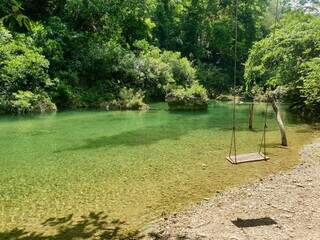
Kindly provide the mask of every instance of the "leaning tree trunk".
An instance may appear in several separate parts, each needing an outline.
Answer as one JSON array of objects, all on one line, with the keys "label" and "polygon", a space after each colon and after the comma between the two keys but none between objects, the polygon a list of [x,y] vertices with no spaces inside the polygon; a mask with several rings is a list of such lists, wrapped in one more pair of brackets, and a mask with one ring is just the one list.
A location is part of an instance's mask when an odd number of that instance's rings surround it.
[{"label": "leaning tree trunk", "polygon": [[288,142],[287,140],[286,133],[284,125],[279,108],[274,98],[273,100],[272,98],[271,103],[272,107],[276,115],[276,119],[278,124],[281,135],[281,145],[284,146],[288,146]]},{"label": "leaning tree trunk", "polygon": [[248,122],[248,126],[251,131],[253,128],[253,117],[254,107],[254,103],[252,102],[249,106],[249,111]]}]

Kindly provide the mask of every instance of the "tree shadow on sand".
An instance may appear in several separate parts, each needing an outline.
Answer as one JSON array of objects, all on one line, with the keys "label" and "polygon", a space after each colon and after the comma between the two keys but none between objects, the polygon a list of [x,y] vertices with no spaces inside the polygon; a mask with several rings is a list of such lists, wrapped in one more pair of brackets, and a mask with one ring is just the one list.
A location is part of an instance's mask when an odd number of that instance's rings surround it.
[{"label": "tree shadow on sand", "polygon": [[97,239],[106,240],[110,239],[119,240],[133,240],[142,239],[143,235],[138,231],[130,231],[124,230],[126,223],[117,219],[113,220],[108,220],[108,216],[101,212],[96,213],[92,212],[89,215],[83,216],[78,220],[74,220],[73,214],[60,218],[51,218],[42,223],[42,227],[47,230],[49,229],[56,233],[47,235],[45,232],[34,232],[16,228],[5,232],[0,232],[0,239],[3,240],[70,240]]}]

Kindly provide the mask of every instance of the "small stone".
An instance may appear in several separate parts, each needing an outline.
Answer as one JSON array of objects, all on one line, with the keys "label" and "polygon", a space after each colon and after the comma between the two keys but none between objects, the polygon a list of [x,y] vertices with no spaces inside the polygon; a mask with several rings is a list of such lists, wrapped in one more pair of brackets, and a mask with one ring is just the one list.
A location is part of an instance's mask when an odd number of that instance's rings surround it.
[{"label": "small stone", "polygon": [[231,237],[228,239],[233,240],[239,240],[239,238],[235,237]]},{"label": "small stone", "polygon": [[186,239],[187,237],[187,235],[183,233],[181,234],[179,234],[177,235],[177,239]]},{"label": "small stone", "polygon": [[209,199],[211,198],[205,198],[202,200],[207,201],[211,200]]},{"label": "small stone", "polygon": [[207,238],[207,235],[205,234],[201,234],[203,233],[196,235],[201,238]]}]

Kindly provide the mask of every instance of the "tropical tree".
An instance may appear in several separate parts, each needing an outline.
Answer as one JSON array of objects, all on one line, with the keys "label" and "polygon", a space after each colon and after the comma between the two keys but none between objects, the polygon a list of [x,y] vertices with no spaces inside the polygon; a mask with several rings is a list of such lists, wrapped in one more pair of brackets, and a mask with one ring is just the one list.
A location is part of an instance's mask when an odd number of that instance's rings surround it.
[{"label": "tropical tree", "polygon": [[[279,28],[276,30],[275,35],[271,34],[264,39],[258,42],[253,46],[248,59],[245,65],[245,75],[244,75],[247,91],[251,92],[254,86],[259,86],[265,90],[269,89],[274,93],[270,99],[277,114],[278,108],[275,101],[279,94],[286,100],[290,102],[290,109],[295,111],[305,116],[319,117],[316,111],[320,108],[319,93],[320,86],[319,73],[320,39],[320,18],[313,15],[307,14],[300,12],[290,12],[280,21]],[[281,86],[282,91],[279,90]]]},{"label": "tropical tree", "polygon": [[27,16],[23,14],[23,10],[22,3],[16,0],[12,0],[10,1],[1,1],[0,6],[0,11],[1,15],[0,16],[4,16],[1,19],[5,25],[7,27],[11,30],[22,30],[26,29],[29,30],[30,28],[30,20]]}]

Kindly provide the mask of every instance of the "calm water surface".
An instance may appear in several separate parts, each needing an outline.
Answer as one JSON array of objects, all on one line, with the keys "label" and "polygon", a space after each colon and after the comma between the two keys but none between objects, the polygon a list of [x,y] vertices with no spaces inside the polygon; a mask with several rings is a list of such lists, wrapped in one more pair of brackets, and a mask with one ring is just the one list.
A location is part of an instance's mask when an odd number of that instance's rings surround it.
[{"label": "calm water surface", "polygon": [[[24,228],[30,231],[50,233],[50,229],[44,229],[44,222],[50,218],[71,216],[76,219],[91,212],[107,214],[109,219],[119,219],[126,222],[125,229],[141,227],[150,221],[168,213],[173,212],[231,186],[243,184],[274,172],[294,166],[298,160],[298,150],[302,144],[310,142],[317,134],[310,126],[297,121],[293,116],[285,114],[290,146],[287,150],[279,146],[280,136],[272,113],[268,114],[269,124],[267,139],[270,161],[234,166],[224,160],[228,152],[231,133],[231,105],[226,103],[211,103],[208,112],[198,113],[169,113],[166,104],[153,104],[149,112],[98,112],[94,111],[74,112],[64,112],[51,115],[29,117],[16,117],[2,116],[0,120],[0,215],[0,234],[18,228]],[[263,105],[256,105],[253,131],[248,131],[246,126],[248,111],[248,105],[242,105],[237,107],[237,122],[239,130],[237,136],[239,152],[253,152],[257,150],[263,124]]]}]

